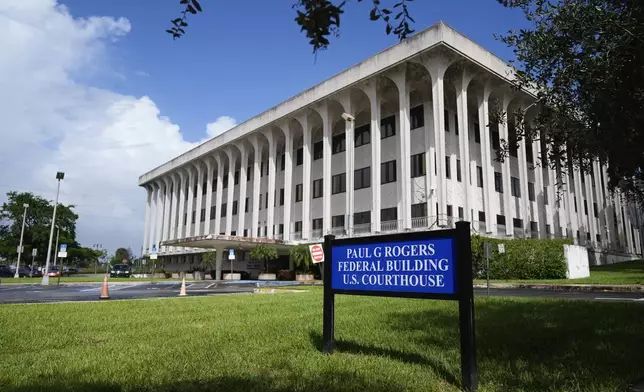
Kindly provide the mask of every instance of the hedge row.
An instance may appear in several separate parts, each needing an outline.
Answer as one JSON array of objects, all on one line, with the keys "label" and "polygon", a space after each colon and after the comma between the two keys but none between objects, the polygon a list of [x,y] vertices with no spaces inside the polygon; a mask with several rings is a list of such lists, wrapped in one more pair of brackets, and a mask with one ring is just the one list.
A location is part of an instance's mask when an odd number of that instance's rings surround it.
[{"label": "hedge row", "polygon": [[[486,263],[483,246],[484,242],[491,243],[493,252],[489,262],[490,268],[490,279],[565,279],[567,268],[564,252],[564,245],[573,243],[567,239],[502,239],[483,237],[476,235],[471,238],[473,269],[475,278],[486,278]],[[498,246],[501,242],[505,247],[505,253],[501,254],[498,251]]]}]

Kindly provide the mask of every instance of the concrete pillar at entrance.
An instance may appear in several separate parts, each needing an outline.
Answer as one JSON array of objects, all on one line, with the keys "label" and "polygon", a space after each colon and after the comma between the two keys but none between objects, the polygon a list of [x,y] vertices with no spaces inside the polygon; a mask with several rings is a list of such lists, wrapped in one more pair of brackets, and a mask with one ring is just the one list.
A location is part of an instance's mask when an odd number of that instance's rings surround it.
[{"label": "concrete pillar at entrance", "polygon": [[331,112],[326,101],[325,101],[318,107],[318,112],[322,118],[323,132],[323,184],[323,216],[323,234],[327,234],[330,233],[331,225],[331,183],[332,179],[331,164],[332,147],[331,143],[332,135],[332,123]]},{"label": "concrete pillar at entrance", "polygon": [[165,192],[164,185],[162,181],[157,181],[157,185],[158,189],[157,193],[156,216],[156,225],[155,242],[157,249],[160,249],[160,245],[162,232],[163,218],[163,197]]},{"label": "concrete pillar at entrance", "polygon": [[[354,135],[355,124],[354,119],[345,120],[345,157],[346,179],[345,219],[345,231],[349,236],[353,235],[351,231],[353,227],[352,220],[354,209],[354,161],[354,146],[355,142]],[[351,98],[350,91],[339,97],[340,102],[344,109],[346,114],[355,117],[353,104]]]},{"label": "concrete pillar at entrance", "polygon": [[180,180],[179,191],[179,210],[177,219],[178,221],[177,234],[177,238],[184,238],[185,228],[185,223],[184,215],[186,200],[186,188],[188,187],[187,180],[187,175],[184,170],[180,170],[179,173]]},{"label": "concrete pillar at entrance", "polygon": [[221,280],[222,276],[222,266],[224,249],[223,248],[220,248],[216,249],[216,267],[215,265],[216,271],[215,276],[215,280]]},{"label": "concrete pillar at entrance", "polygon": [[[176,239],[177,215],[177,211],[179,200],[180,178],[176,172],[171,174],[172,184],[172,197],[170,219],[170,228],[169,239]],[[171,246],[171,250],[175,250],[175,248]]]},{"label": "concrete pillar at entrance", "polygon": [[145,224],[144,228],[143,249],[143,254],[149,253],[149,244],[148,242],[149,238],[149,234],[150,218],[152,191],[150,187],[146,185],[145,188],[147,194],[146,203]]},{"label": "concrete pillar at entrance", "polygon": [[[170,222],[169,217],[170,213],[171,197],[171,179],[167,177],[164,177],[163,180],[165,187],[164,198],[163,219],[161,239],[160,243],[161,242],[166,241],[169,237],[169,232]],[[163,245],[163,251],[165,252],[167,251],[167,247]]]},{"label": "concrete pillar at entrance", "polygon": [[[520,215],[522,220],[523,227],[522,228],[524,238],[528,236],[528,233],[531,233],[530,201],[528,191],[528,177],[526,153],[526,148],[532,148],[530,142],[524,138],[519,144],[518,149],[518,158],[519,176],[521,195],[519,202]],[[515,129],[524,125],[516,122]],[[535,197],[538,191],[535,190]]]}]

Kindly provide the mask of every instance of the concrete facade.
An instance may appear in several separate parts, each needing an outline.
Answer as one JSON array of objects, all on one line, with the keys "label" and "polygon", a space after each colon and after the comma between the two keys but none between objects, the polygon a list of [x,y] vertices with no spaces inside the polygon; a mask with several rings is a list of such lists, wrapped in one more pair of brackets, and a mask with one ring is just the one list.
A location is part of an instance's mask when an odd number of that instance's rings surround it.
[{"label": "concrete facade", "polygon": [[[450,227],[459,219],[472,221],[472,230],[487,236],[549,238],[567,237],[586,247],[629,255],[642,253],[642,229],[620,196],[607,192],[606,168],[596,161],[592,173],[562,172],[538,164],[544,145],[524,142],[502,163],[495,160],[500,138],[508,140],[516,128],[512,118],[501,124],[490,124],[490,106],[497,102],[507,114],[519,109],[527,110],[527,122],[535,109],[530,92],[517,92],[510,88],[515,72],[506,63],[441,22],[214,138],[141,176],[138,184],[147,190],[144,255],[154,246],[159,246],[159,256],[173,261],[186,260],[202,246],[191,238],[229,238],[233,247],[255,238],[267,238],[282,244],[317,241],[326,233],[344,236]],[[557,180],[566,184],[560,191],[556,186]],[[216,247],[226,247],[226,242],[218,241]]]}]

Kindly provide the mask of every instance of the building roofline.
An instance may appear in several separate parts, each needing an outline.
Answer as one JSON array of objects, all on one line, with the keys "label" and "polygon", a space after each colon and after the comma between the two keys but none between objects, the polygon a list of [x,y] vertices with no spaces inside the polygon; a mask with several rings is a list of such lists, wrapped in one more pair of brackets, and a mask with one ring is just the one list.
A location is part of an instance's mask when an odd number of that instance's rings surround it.
[{"label": "building roofline", "polygon": [[503,80],[511,81],[514,77],[514,69],[503,60],[469,38],[447,25],[442,20],[401,42],[397,43],[319,83],[314,86],[251,118],[223,133],[158,166],[139,177],[139,185],[142,186],[151,181],[194,160],[209,154],[214,150],[271,124],[325,98],[395,66],[407,60],[442,44],[459,54],[470,61],[477,64]]}]

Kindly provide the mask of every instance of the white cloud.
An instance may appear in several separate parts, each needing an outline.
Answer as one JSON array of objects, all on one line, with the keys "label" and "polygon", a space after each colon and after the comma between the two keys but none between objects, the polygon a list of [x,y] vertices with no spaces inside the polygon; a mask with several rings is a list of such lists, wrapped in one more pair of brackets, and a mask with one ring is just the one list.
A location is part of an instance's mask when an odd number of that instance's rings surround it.
[{"label": "white cloud", "polygon": [[207,134],[212,138],[221,134],[237,125],[237,123],[235,119],[231,117],[227,116],[220,116],[213,122],[207,124]]},{"label": "white cloud", "polygon": [[[83,84],[78,80],[91,80],[91,75],[106,68],[106,42],[111,42],[127,34],[131,27],[128,19],[105,17],[74,18],[67,8],[52,0],[0,1],[0,25],[4,26],[0,39],[0,159],[0,202],[8,190],[30,190],[50,199],[55,198],[55,171],[66,171],[66,176],[62,184],[60,202],[75,205],[80,217],[77,229],[79,242],[87,246],[97,242],[110,249],[120,246],[130,246],[138,254],[142,240],[145,203],[145,191],[137,186],[138,175],[195,146],[183,139],[179,127],[160,114],[156,105],[148,96],[133,97]],[[207,127],[208,136],[234,126],[234,119],[221,117]]]}]

